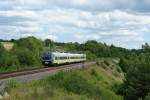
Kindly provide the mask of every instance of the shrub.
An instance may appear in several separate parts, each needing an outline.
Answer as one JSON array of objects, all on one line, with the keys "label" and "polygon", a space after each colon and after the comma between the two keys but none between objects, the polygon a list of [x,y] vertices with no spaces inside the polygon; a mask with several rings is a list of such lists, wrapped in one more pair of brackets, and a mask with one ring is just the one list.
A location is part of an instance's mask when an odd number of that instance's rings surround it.
[{"label": "shrub", "polygon": [[[100,87],[91,82],[85,78],[81,75],[80,74],[78,71],[72,71],[74,72],[64,73],[66,72],[61,72],[55,75],[48,78],[49,82],[49,84],[55,85],[55,86],[59,87],[63,87],[65,90],[66,91],[76,94],[81,95],[85,95],[90,98],[94,98],[95,100],[104,99],[102,100],[107,100],[111,98],[111,99],[113,98],[117,98],[118,97],[114,95],[116,94],[112,94],[114,93],[102,87]],[[97,74],[94,70],[90,72],[92,73],[90,74],[94,75],[98,75]],[[118,100],[122,99],[119,96]],[[115,100],[117,99],[113,99]]]},{"label": "shrub", "polygon": [[13,53],[6,51],[4,47],[3,47],[1,43],[0,44],[0,72],[8,70],[17,69],[17,66],[19,66],[19,62],[17,58]]},{"label": "shrub", "polygon": [[31,51],[26,48],[21,48],[23,49],[18,49],[16,53],[18,59],[21,65],[30,65],[28,66],[33,65],[37,62],[37,60],[35,56],[34,57]]},{"label": "shrub", "polygon": [[41,65],[41,61],[40,58],[41,60],[41,55],[43,48],[43,43],[39,40],[33,37],[29,37],[27,38],[22,38],[16,41],[15,44],[15,45],[12,51],[17,57],[21,65],[28,66],[30,66]]},{"label": "shrub", "polygon": [[2,44],[1,42],[0,45],[0,54],[2,54],[5,50],[5,49]]},{"label": "shrub", "polygon": [[148,93],[148,94],[145,98],[145,100],[150,100],[150,93]]},{"label": "shrub", "polygon": [[97,77],[98,75],[95,69],[92,69],[91,71],[91,75]]},{"label": "shrub", "polygon": [[95,96],[93,95],[99,96],[100,91],[95,88],[97,87],[93,87],[92,84],[91,84],[85,79],[77,73],[75,72],[69,73],[69,75],[65,74],[67,73],[62,72],[60,73],[59,73],[51,78],[50,81],[53,81],[56,86],[56,83],[54,82],[57,82],[57,85],[60,86],[64,87],[67,91],[79,94],[85,94]]},{"label": "shrub", "polygon": [[7,89],[8,93],[11,89],[18,88],[16,87],[20,84],[15,80],[9,80],[7,83],[7,87],[8,85]]},{"label": "shrub", "polygon": [[125,99],[128,100],[136,100],[140,98],[143,98],[141,99],[145,98],[145,97],[150,91],[150,76],[149,78],[150,74],[150,63],[147,62],[143,63],[139,63],[137,62],[134,66],[130,67],[126,75],[126,80],[124,81],[124,85],[123,83],[121,90],[120,88],[121,91],[120,91],[123,96],[124,94]]}]

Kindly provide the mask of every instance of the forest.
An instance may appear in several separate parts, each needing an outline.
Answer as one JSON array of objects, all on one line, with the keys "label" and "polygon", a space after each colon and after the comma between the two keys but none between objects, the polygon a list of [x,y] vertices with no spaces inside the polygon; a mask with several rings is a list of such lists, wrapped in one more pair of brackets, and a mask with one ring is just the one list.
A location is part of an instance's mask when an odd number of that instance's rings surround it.
[{"label": "forest", "polygon": [[[56,51],[66,52],[85,53],[87,56],[88,61],[93,60],[100,60],[100,58],[118,58],[119,60],[119,64],[118,64],[124,73],[125,77],[124,82],[119,86],[117,91],[115,92],[118,94],[123,96],[125,100],[136,100],[141,99],[150,100],[150,45],[147,43],[141,46],[141,49],[128,49],[120,47],[117,47],[113,45],[108,45],[105,43],[98,42],[94,40],[90,40],[80,44],[81,43],[74,42],[76,43],[62,43],[53,41],[49,39],[43,40],[38,39],[34,37],[29,37],[25,38],[17,39],[18,40],[13,39],[7,42],[12,42],[14,45],[12,49],[10,50],[6,50],[2,44],[3,43],[0,43],[0,72],[17,71],[22,70],[26,70],[34,68],[38,68],[43,67],[42,63],[41,62],[41,56],[44,51],[49,51],[47,50]],[[5,40],[0,40],[2,41],[0,42],[5,42]]]}]

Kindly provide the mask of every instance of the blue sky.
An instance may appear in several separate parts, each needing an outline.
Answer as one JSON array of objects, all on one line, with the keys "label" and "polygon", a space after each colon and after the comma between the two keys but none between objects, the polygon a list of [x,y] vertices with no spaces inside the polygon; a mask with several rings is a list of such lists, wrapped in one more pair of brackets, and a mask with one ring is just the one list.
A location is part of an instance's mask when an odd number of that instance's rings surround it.
[{"label": "blue sky", "polygon": [[146,42],[150,43],[150,0],[0,0],[0,38],[2,39],[21,38],[19,37],[34,36],[42,39],[49,38],[55,41],[66,42],[78,42],[82,43],[88,40],[96,40],[100,42],[105,42],[108,44],[115,44],[113,45],[129,48],[140,48],[142,44]]}]

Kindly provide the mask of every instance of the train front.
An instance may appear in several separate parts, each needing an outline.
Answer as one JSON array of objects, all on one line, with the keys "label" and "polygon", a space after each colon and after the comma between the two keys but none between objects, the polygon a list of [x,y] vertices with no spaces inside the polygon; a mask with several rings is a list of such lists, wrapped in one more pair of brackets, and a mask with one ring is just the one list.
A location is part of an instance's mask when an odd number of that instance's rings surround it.
[{"label": "train front", "polygon": [[52,63],[52,56],[51,52],[44,52],[42,56],[42,61],[43,65],[51,65]]}]

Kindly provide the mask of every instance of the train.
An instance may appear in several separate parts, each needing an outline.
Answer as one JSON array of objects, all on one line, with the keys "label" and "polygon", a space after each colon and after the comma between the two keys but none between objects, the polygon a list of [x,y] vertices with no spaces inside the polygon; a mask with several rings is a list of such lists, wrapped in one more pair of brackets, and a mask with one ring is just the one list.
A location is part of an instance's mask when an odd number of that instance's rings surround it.
[{"label": "train", "polygon": [[44,54],[43,52],[42,59],[42,63],[45,65],[54,65],[67,64],[71,63],[84,62],[86,61],[86,54],[82,54],[72,53],[68,53],[54,52],[45,52]]}]

